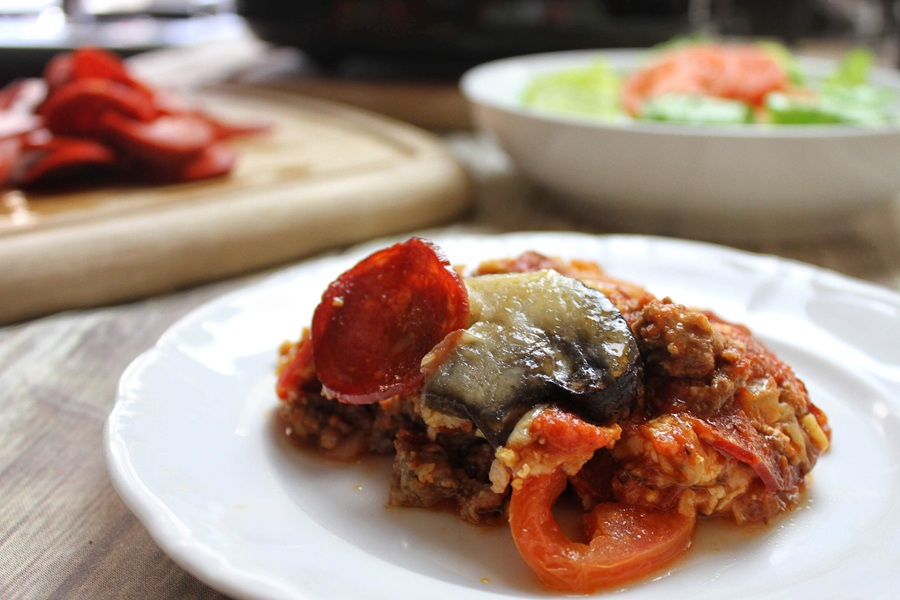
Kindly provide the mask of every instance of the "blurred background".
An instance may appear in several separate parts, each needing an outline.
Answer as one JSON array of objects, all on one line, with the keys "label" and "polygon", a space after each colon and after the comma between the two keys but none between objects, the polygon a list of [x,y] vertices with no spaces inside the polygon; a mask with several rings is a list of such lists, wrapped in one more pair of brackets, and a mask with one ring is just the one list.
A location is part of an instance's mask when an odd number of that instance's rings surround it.
[{"label": "blurred background", "polygon": [[884,63],[898,66],[897,21],[900,3],[894,0],[281,0],[0,0],[0,76],[4,80],[37,73],[48,57],[59,50],[90,44],[107,47],[127,56],[153,49],[224,39],[249,31],[263,41],[300,50],[317,68],[349,74],[376,71],[452,77],[473,64],[498,57],[544,51],[583,48],[645,47],[678,35],[701,33],[740,37],[771,37],[816,54],[861,43],[870,46]]},{"label": "blurred background", "polygon": [[[28,108],[0,123],[17,138],[24,132],[41,153],[22,154],[19,139],[0,139],[0,181],[17,169],[108,161],[111,150],[94,136],[57,145],[30,111],[45,91],[10,81],[40,75],[50,58],[79,47],[96,45],[128,58],[127,69],[153,90],[168,92],[237,125],[274,125],[266,134],[233,141],[241,162],[227,177],[172,185],[87,177],[71,190],[0,190],[0,324],[0,372],[0,577],[0,598],[181,599],[227,600],[180,566],[208,563],[206,582],[229,589],[225,574],[245,572],[262,581],[257,566],[289,546],[268,544],[282,524],[268,522],[269,498],[215,507],[201,527],[222,542],[217,548],[160,531],[175,506],[205,512],[194,500],[218,484],[197,480],[151,434],[135,443],[173,484],[143,519],[157,523],[150,533],[120,498],[109,477],[105,454],[99,441],[118,390],[143,394],[118,382],[127,365],[181,318],[215,298],[261,281],[281,265],[372,239],[447,224],[447,231],[541,231],[624,232],[603,197],[620,193],[632,204],[619,212],[639,220],[637,232],[720,241],[767,256],[762,262],[722,261],[726,273],[747,274],[747,307],[716,277],[719,255],[694,250],[674,255],[686,265],[670,274],[709,282],[690,294],[713,308],[767,320],[766,333],[808,370],[821,373],[819,392],[837,382],[832,402],[840,419],[858,419],[842,431],[864,435],[897,451],[881,437],[898,421],[896,385],[900,380],[900,175],[900,128],[811,128],[811,135],[764,128],[743,137],[665,128],[659,135],[624,127],[545,127],[540,116],[501,120],[520,142],[505,148],[478,125],[459,85],[462,73],[474,65],[507,56],[586,48],[646,47],[686,34],[781,41],[798,54],[833,59],[860,45],[870,48],[881,66],[900,69],[900,0],[0,0],[0,85],[12,89],[5,102]],[[207,311],[184,322],[206,324],[177,353],[245,378],[244,365],[270,352],[252,343],[234,357],[223,337],[247,333],[264,309],[250,300],[245,309]],[[209,419],[188,420],[183,428],[214,479],[233,470],[214,458],[204,436],[226,422],[195,367],[169,382],[217,413]],[[525,177],[535,164],[566,184],[581,184],[598,204],[587,218],[563,210],[564,193]],[[182,165],[184,130],[160,128],[170,136],[130,135],[162,165]],[[861,291],[828,275],[795,277],[771,257],[797,260],[886,287],[885,292]],[[233,432],[235,457],[269,427],[254,428],[256,403]],[[63,126],[93,113],[89,102],[71,101]],[[194,160],[222,157],[219,139],[192,154]],[[171,561],[156,541],[166,537],[182,558]],[[778,546],[779,564],[803,567],[809,560],[794,561]],[[820,342],[834,339],[842,350],[825,357]],[[900,90],[900,73],[882,71],[892,86]],[[652,215],[635,209],[649,199],[656,201]],[[161,115],[169,116],[171,97],[163,92]],[[857,592],[857,581],[846,581],[847,596]],[[656,253],[637,251],[636,264]],[[597,175],[601,163],[615,176]]]}]

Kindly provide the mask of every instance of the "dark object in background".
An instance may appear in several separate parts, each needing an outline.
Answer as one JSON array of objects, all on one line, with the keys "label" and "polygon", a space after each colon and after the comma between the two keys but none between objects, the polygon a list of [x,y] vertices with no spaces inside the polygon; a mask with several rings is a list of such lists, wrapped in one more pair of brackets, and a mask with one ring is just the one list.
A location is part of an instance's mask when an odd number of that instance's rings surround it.
[{"label": "dark object in background", "polygon": [[815,0],[732,0],[722,4],[732,11],[741,15],[741,26],[735,31],[729,30],[727,19],[721,19],[723,34],[775,37],[790,45],[796,44],[801,38],[812,36],[816,31],[817,6]]},{"label": "dark object in background", "polygon": [[673,17],[687,14],[689,8],[690,0],[604,0],[602,3],[610,15],[618,17],[641,16]]},{"label": "dark object in background", "polygon": [[0,7],[0,86],[16,78],[39,76],[50,59],[59,53],[86,46],[101,47],[124,57],[155,49],[226,39],[244,33],[244,22],[231,12],[217,7],[225,1],[209,0],[201,3],[184,0],[161,1],[137,8],[126,2],[109,2],[103,12],[87,12],[86,3],[62,2],[20,2]]},{"label": "dark object in background", "polygon": [[410,61],[441,61],[466,66],[500,57],[540,52],[585,48],[638,47],[648,46],[691,31],[687,0],[307,0],[237,0],[235,8],[259,38],[272,43],[298,47],[323,65],[335,65],[345,58],[361,55]]}]

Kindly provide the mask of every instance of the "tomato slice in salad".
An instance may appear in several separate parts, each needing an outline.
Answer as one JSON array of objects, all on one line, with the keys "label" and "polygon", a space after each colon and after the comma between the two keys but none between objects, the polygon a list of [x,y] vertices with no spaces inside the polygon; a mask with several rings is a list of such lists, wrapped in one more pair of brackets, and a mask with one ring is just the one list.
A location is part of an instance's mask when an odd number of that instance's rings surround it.
[{"label": "tomato slice in salad", "polygon": [[552,512],[552,507],[566,486],[568,478],[561,468],[550,473],[525,477],[518,488],[513,489],[509,510],[510,525],[516,546],[525,561],[546,587],[571,593],[589,593],[621,584],[657,570],[670,562],[688,548],[691,542],[696,516],[687,516],[677,512],[660,512],[638,506],[610,502],[598,504],[585,518],[586,541],[574,541],[565,534]]},{"label": "tomato slice in salad", "polygon": [[763,48],[750,45],[720,46],[713,45],[699,45],[672,50],[657,61],[631,74],[623,84],[621,95],[623,106],[633,116],[639,116],[644,101],[666,94],[681,94],[705,96],[743,101],[753,106],[760,106],[769,92],[788,89],[790,82],[788,70],[773,56]]}]

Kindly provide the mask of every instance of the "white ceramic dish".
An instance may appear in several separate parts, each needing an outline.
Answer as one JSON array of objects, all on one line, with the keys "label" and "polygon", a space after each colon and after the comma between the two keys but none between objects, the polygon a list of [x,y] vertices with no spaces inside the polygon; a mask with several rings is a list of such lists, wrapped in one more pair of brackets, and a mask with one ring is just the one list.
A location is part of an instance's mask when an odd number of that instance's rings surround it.
[{"label": "white ceramic dish", "polygon": [[[123,373],[116,403],[106,425],[104,443],[111,479],[121,496],[165,552],[199,578],[233,597],[320,600],[337,598],[414,600],[431,599],[548,598],[519,559],[505,527],[489,530],[467,526],[451,515],[423,510],[385,508],[390,465],[380,459],[340,465],[286,444],[273,422],[275,349],[285,338],[294,338],[308,321],[322,290],[332,279],[376,247],[368,246],[341,256],[307,262],[206,305],[177,323]],[[746,529],[717,522],[702,522],[692,550],[665,575],[627,588],[619,597],[712,599],[735,595],[758,598],[888,597],[900,583],[895,559],[900,555],[900,514],[893,505],[900,492],[900,353],[900,298],[896,294],[804,265],[704,244],[645,237],[537,233],[500,236],[435,235],[453,262],[469,263],[535,249],[563,256],[597,259],[616,275],[646,284],[653,292],[714,309],[724,316],[747,323],[797,370],[834,427],[833,447],[817,464],[812,489],[802,507],[765,528]]]},{"label": "white ceramic dish", "polygon": [[[862,128],[836,125],[715,127],[641,122],[605,123],[585,118],[556,115],[522,106],[522,93],[537,74],[584,66],[601,56],[622,73],[632,70],[648,57],[645,50],[559,52],[503,59],[476,67],[463,76],[460,87],[471,104],[477,124],[494,135],[524,176],[557,193],[564,206],[598,222],[642,232],[662,231],[718,239],[782,237],[821,232],[823,227],[839,227],[864,209],[893,201],[900,191],[900,127]],[[830,72],[835,63],[819,59],[800,59],[805,71],[812,77]],[[900,91],[900,73],[877,69],[872,82]]]}]

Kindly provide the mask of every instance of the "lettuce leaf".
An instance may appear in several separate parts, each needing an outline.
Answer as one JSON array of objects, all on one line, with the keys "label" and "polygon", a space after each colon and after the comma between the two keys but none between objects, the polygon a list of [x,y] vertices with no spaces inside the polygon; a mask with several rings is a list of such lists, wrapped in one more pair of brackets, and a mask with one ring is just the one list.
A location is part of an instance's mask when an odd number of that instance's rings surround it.
[{"label": "lettuce leaf", "polygon": [[644,102],[641,112],[641,120],[652,121],[660,121],[685,124],[724,125],[733,125],[750,123],[753,119],[752,111],[748,105],[740,101],[703,96],[680,94],[665,94]]},{"label": "lettuce leaf", "polygon": [[833,72],[824,78],[812,93],[786,94],[780,93],[770,94],[766,104],[772,124],[820,124],[839,123],[866,126],[900,123],[896,108],[896,95],[893,90],[871,84],[869,80],[875,60],[872,52],[864,48],[855,48],[847,53],[836,66]]},{"label": "lettuce leaf", "polygon": [[623,78],[610,67],[606,61],[597,60],[586,68],[570,69],[536,76],[523,94],[523,104],[529,107],[559,114],[582,115],[612,120],[623,120],[627,117],[620,103],[620,92]]}]

